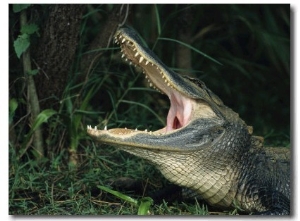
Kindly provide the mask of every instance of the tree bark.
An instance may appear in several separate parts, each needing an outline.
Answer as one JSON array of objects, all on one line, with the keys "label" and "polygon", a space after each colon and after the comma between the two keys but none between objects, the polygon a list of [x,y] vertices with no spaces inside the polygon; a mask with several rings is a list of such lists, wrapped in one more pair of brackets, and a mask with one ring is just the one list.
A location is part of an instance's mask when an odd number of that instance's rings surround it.
[{"label": "tree bark", "polygon": [[36,77],[38,94],[40,99],[40,104],[42,109],[52,108],[58,110],[59,106],[59,101],[61,100],[63,92],[66,87],[68,76],[71,70],[71,66],[73,61],[79,39],[79,35],[82,13],[86,7],[84,5],[70,4],[56,4],[49,6],[49,16],[43,28],[41,28],[42,32],[40,40],[34,54],[35,63],[41,71]]}]

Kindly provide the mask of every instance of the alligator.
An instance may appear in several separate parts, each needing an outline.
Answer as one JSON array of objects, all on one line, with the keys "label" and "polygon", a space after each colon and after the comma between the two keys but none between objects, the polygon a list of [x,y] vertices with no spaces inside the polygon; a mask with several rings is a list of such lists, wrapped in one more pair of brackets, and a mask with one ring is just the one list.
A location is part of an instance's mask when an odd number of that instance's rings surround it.
[{"label": "alligator", "polygon": [[114,41],[120,46],[122,55],[127,61],[142,69],[151,86],[169,97],[170,105],[165,127],[155,131],[143,131],[135,129],[121,128],[114,128],[108,129],[106,125],[103,130],[99,130],[95,127],[87,126],[87,133],[96,142],[107,144],[147,160],[154,164],[159,171],[172,183],[190,190],[198,195],[210,205],[224,209],[234,209],[238,207],[247,214],[278,215],[290,215],[290,148],[268,148],[263,146],[263,138],[252,134],[253,128],[249,126],[231,109],[223,104],[219,97],[212,92],[202,81],[176,73],[167,67],[142,41],[138,34],[130,27],[121,27],[115,32]]}]

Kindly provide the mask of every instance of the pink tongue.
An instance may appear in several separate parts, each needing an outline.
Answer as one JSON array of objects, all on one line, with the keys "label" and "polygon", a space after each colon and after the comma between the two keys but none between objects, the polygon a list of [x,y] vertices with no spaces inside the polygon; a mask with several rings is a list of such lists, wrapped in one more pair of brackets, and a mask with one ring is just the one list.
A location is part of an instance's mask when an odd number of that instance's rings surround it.
[{"label": "pink tongue", "polygon": [[192,110],[192,104],[190,99],[184,97],[177,92],[174,91],[170,96],[169,98],[171,103],[169,112],[167,117],[167,121],[166,132],[173,131],[171,130],[178,129],[184,126],[188,123]]}]

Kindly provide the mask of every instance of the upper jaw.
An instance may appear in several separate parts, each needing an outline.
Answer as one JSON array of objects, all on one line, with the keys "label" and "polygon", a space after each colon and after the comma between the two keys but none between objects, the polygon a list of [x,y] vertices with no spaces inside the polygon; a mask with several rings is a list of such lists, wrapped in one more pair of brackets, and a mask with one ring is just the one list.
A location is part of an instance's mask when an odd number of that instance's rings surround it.
[{"label": "upper jaw", "polygon": [[142,70],[149,82],[149,86],[165,94],[170,98],[174,90],[178,92],[184,96],[193,99],[199,99],[199,88],[195,85],[185,78],[174,72],[165,65],[150,49],[145,46],[139,37],[136,32],[131,29],[127,28],[120,28],[116,33],[114,39],[115,43],[120,45],[122,57],[129,62],[142,69]]},{"label": "upper jaw", "polygon": [[138,36],[131,29],[125,28],[121,28],[116,32],[115,37],[115,43],[120,45],[122,56],[125,60],[134,65],[140,67],[148,80],[149,86],[165,94],[170,97],[171,95],[171,89],[175,86],[170,79],[170,74],[165,74],[168,72],[167,68],[156,56],[152,51],[145,47]]}]

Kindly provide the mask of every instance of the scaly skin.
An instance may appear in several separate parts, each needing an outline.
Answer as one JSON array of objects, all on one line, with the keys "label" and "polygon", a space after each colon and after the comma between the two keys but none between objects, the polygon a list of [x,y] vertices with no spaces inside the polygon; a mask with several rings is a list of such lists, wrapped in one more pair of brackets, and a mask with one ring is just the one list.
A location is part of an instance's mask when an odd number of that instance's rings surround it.
[{"label": "scaly skin", "polygon": [[199,80],[187,77],[183,77],[171,70],[162,63],[151,50],[144,46],[134,30],[127,28],[120,28],[115,35],[115,42],[120,45],[124,57],[134,64],[140,67],[150,81],[150,85],[168,96],[170,100],[171,105],[167,119],[167,126],[157,131],[150,132],[119,128],[99,130],[88,127],[87,132],[95,141],[112,145],[120,149],[150,161],[156,166],[167,179],[174,183],[192,190],[198,194],[210,204],[222,208],[233,208],[238,205],[241,209],[249,213],[290,215],[290,154],[288,149],[278,148],[267,149],[262,146],[262,138],[252,136],[252,127],[247,126],[245,122],[239,118],[239,115],[224,105],[222,101]]}]

